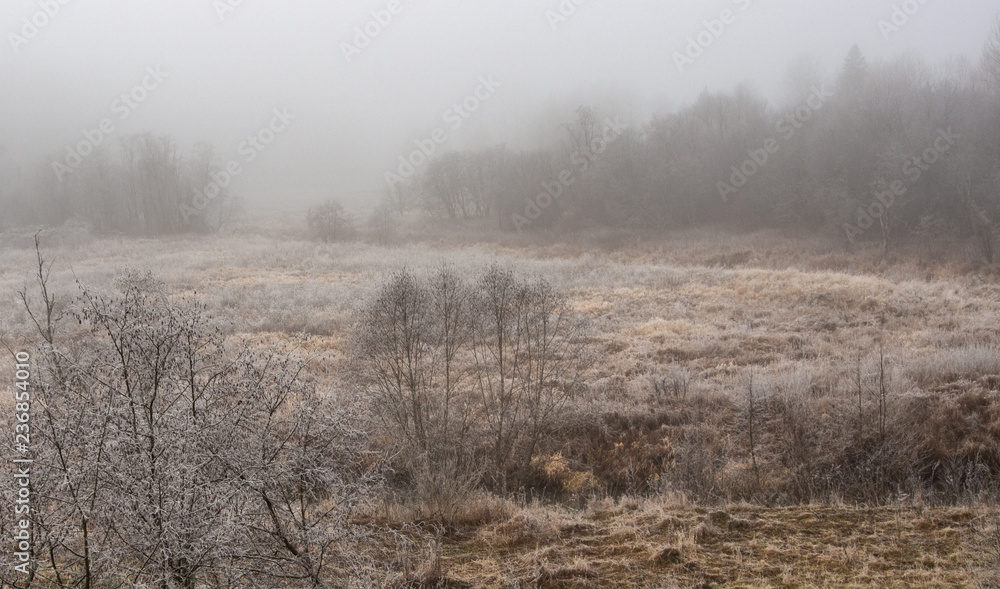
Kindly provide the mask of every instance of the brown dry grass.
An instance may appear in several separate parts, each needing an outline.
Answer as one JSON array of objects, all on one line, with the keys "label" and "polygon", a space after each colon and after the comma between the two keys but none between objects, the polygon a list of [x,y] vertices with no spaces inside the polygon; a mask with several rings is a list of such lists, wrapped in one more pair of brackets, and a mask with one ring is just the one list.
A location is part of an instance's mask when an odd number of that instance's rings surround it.
[{"label": "brown dry grass", "polygon": [[[851,427],[843,418],[851,408],[853,369],[859,352],[870,371],[876,340],[885,342],[897,428],[942,432],[922,452],[945,459],[994,452],[1000,439],[1000,274],[960,253],[953,255],[852,252],[821,240],[764,233],[723,237],[700,231],[644,240],[605,232],[561,242],[546,236],[497,236],[476,227],[444,231],[441,237],[411,236],[408,244],[386,247],[357,243],[320,245],[297,239],[294,214],[253,217],[233,235],[156,240],[97,238],[78,232],[48,232],[43,238],[47,255],[56,262],[52,285],[66,302],[77,293],[73,280],[108,287],[118,266],[152,269],[176,296],[197,295],[233,336],[305,354],[311,376],[331,392],[344,386],[347,335],[354,311],[388,273],[406,265],[420,272],[447,263],[475,273],[495,258],[551,280],[590,326],[589,343],[597,360],[559,435],[537,461],[540,472],[579,503],[609,481],[649,484],[673,463],[683,441],[697,430],[704,445],[729,454],[728,478],[746,478],[745,443],[737,431],[739,394],[750,366],[776,409],[766,424],[761,460],[776,465],[762,475],[782,484],[792,469],[780,459],[804,440],[835,440]],[[446,539],[439,561],[418,573],[426,581],[436,576],[481,587],[813,587],[974,586],[986,573],[978,515],[971,508],[889,507],[865,509],[839,505],[766,508],[726,503],[725,517],[671,498],[593,502],[583,511],[537,506],[516,508],[488,497],[465,505],[449,524],[464,531]],[[15,348],[35,343],[29,320],[12,295],[28,277],[33,256],[29,230],[0,235],[0,331]],[[416,521],[430,516],[402,500],[368,514],[372,522]],[[654,388],[651,379],[681,376],[690,386],[683,401]],[[813,428],[800,439],[789,435],[804,414]]]},{"label": "brown dry grass", "polygon": [[608,588],[663,587],[941,587],[974,586],[990,574],[972,533],[975,510],[964,508],[856,508],[844,506],[806,506],[781,509],[734,505],[712,512],[660,500],[605,501],[579,512],[529,507],[509,519],[482,529],[478,535],[446,542],[441,566],[452,580],[464,581],[474,587],[595,587]]}]

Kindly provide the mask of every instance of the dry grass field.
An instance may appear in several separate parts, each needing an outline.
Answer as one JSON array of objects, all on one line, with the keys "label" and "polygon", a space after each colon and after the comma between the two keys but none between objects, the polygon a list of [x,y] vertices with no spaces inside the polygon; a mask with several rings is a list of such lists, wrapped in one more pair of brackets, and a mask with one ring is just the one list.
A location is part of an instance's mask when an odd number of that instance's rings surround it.
[{"label": "dry grass field", "polygon": [[974,587],[992,578],[976,562],[989,559],[975,540],[979,514],[966,508],[858,508],[843,506],[811,506],[763,509],[745,505],[712,510],[661,502],[624,499],[599,501],[580,512],[535,508],[522,510],[508,520],[484,528],[468,537],[446,542],[441,553],[440,576],[451,579],[455,586],[516,587],[612,587],[616,588],[729,587]]},{"label": "dry grass field", "polygon": [[[938,256],[929,251],[845,251],[842,244],[769,232],[722,237],[701,231],[659,238],[605,234],[558,243],[541,236],[503,236],[476,226],[428,238],[404,228],[396,245],[311,243],[301,237],[301,214],[289,212],[257,214],[226,235],[147,239],[94,237],[82,228],[43,231],[42,250],[53,265],[51,284],[63,304],[72,301],[80,283],[107,289],[122,266],[151,270],[177,299],[197,297],[229,336],[294,351],[306,358],[309,376],[332,395],[345,388],[351,318],[389,272],[406,267],[420,274],[447,264],[471,276],[494,260],[550,281],[585,325],[592,358],[581,394],[568,406],[563,427],[538,461],[559,501],[506,501],[487,515],[475,515],[476,504],[440,525],[441,549],[422,547],[404,560],[414,586],[491,587],[987,587],[999,564],[994,477],[967,469],[1000,455],[1000,271],[976,264],[974,255]],[[866,384],[858,406],[856,379],[882,369],[887,398],[886,419],[899,453],[931,469],[929,487],[894,488],[893,499],[861,505],[851,488],[815,482],[842,466],[843,440],[875,426],[880,411]],[[37,339],[15,293],[29,280],[34,257],[30,230],[0,234],[0,332],[12,347],[33,345]],[[743,402],[750,378],[768,404],[755,447],[745,437]],[[372,506],[366,518],[397,526],[419,519],[385,506]],[[703,459],[718,466],[682,477],[680,464],[693,469]],[[710,456],[691,452],[693,438],[718,451]],[[699,480],[717,487],[693,491]]]}]

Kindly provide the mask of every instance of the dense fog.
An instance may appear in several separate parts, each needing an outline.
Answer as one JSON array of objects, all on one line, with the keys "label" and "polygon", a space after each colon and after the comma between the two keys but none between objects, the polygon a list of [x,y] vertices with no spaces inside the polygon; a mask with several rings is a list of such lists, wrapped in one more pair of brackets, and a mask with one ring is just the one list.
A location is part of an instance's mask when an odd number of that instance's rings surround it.
[{"label": "dense fog", "polygon": [[0,29],[0,354],[0,546],[0,589],[324,589],[798,587],[1000,587],[1000,8],[996,0],[716,0],[478,0],[144,0],[5,0]]},{"label": "dense fog", "polygon": [[[845,3],[739,0],[710,3],[688,1],[664,3],[562,0],[485,3],[400,0],[393,15],[388,1],[279,3],[254,0],[144,2],[7,1],[2,21],[6,44],[0,70],[4,84],[0,134],[3,198],[39,198],[38,177],[56,161],[66,163],[67,154],[107,119],[113,124],[98,149],[111,153],[130,135],[144,133],[170,137],[181,155],[192,158],[197,143],[211,143],[222,165],[232,159],[246,164],[231,188],[248,199],[305,202],[337,197],[369,204],[385,189],[384,174],[438,126],[449,132],[438,152],[505,145],[517,151],[561,144],[560,126],[572,120],[576,108],[591,105],[640,129],[655,115],[667,115],[691,105],[703,91],[727,92],[744,82],[775,109],[794,100],[786,83],[790,64],[809,63],[818,79],[833,81],[850,47],[857,44],[870,61],[921,55],[930,68],[960,54],[978,63],[997,6],[992,1],[877,3],[855,0]],[[252,162],[242,144],[269,124],[275,107],[293,113],[294,121]],[[498,82],[497,92],[459,124],[446,123],[447,110],[475,92],[482,76]],[[689,47],[701,35],[705,48]]]}]

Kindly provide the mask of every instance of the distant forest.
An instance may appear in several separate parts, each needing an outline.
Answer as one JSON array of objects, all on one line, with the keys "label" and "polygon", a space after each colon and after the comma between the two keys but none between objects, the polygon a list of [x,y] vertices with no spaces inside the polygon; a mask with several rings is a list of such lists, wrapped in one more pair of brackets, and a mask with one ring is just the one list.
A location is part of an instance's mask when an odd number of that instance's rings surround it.
[{"label": "distant forest", "polygon": [[[781,226],[843,238],[845,244],[868,243],[888,248],[897,240],[938,238],[973,240],[988,261],[996,261],[997,228],[1000,217],[1000,18],[979,61],[959,57],[935,66],[913,55],[882,62],[870,61],[857,46],[850,49],[833,80],[824,80],[816,64],[804,57],[788,66],[786,103],[777,106],[743,84],[727,92],[704,92],[693,104],[638,127],[618,124],[615,114],[581,106],[550,144],[561,147],[516,152],[505,146],[445,153],[420,166],[420,151],[400,159],[399,169],[386,173],[386,199],[380,210],[385,222],[417,211],[440,220],[493,219],[503,231],[575,231],[598,225],[660,232],[705,225],[737,230]],[[212,146],[202,144],[185,157],[169,137],[143,135],[124,138],[113,153],[99,148],[69,171],[47,160],[33,177],[0,186],[0,201],[9,222],[56,224],[80,217],[99,231],[149,235],[215,230],[235,213],[237,200],[230,192]],[[338,235],[354,236],[357,232],[342,230],[338,212]]]}]

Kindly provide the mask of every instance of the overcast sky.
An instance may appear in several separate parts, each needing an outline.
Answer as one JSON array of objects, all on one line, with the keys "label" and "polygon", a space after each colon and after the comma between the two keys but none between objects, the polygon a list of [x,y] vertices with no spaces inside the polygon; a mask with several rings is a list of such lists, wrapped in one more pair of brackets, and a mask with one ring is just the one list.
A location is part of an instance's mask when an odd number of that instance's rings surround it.
[{"label": "overcast sky", "polygon": [[[398,12],[385,26],[372,24],[373,14],[397,3],[384,0],[4,0],[0,21],[0,165],[28,167],[46,154],[62,155],[106,118],[114,122],[108,144],[127,134],[147,131],[174,136],[184,153],[198,140],[211,141],[224,160],[240,160],[243,172],[235,181],[236,191],[252,199],[267,197],[302,201],[382,188],[384,173],[438,128],[448,135],[437,151],[505,143],[518,149],[552,135],[577,105],[592,104],[623,119],[640,122],[691,102],[703,89],[722,90],[747,81],[768,97],[780,101],[783,77],[791,60],[806,53],[821,62],[831,78],[851,45],[858,44],[871,60],[915,51],[935,63],[963,53],[977,62],[992,20],[1000,8],[996,0],[943,1],[823,0],[398,0]],[[689,38],[701,35],[708,46],[679,72],[675,52],[685,53]],[[379,33],[347,60],[345,48],[365,26]],[[273,123],[275,138],[261,150],[241,144]],[[478,90],[482,99],[473,113],[450,110]],[[275,109],[283,109],[295,119],[275,122]],[[887,29],[896,4],[898,30]],[[557,20],[561,5],[576,12]],[[121,101],[122,93],[143,99]]]}]

